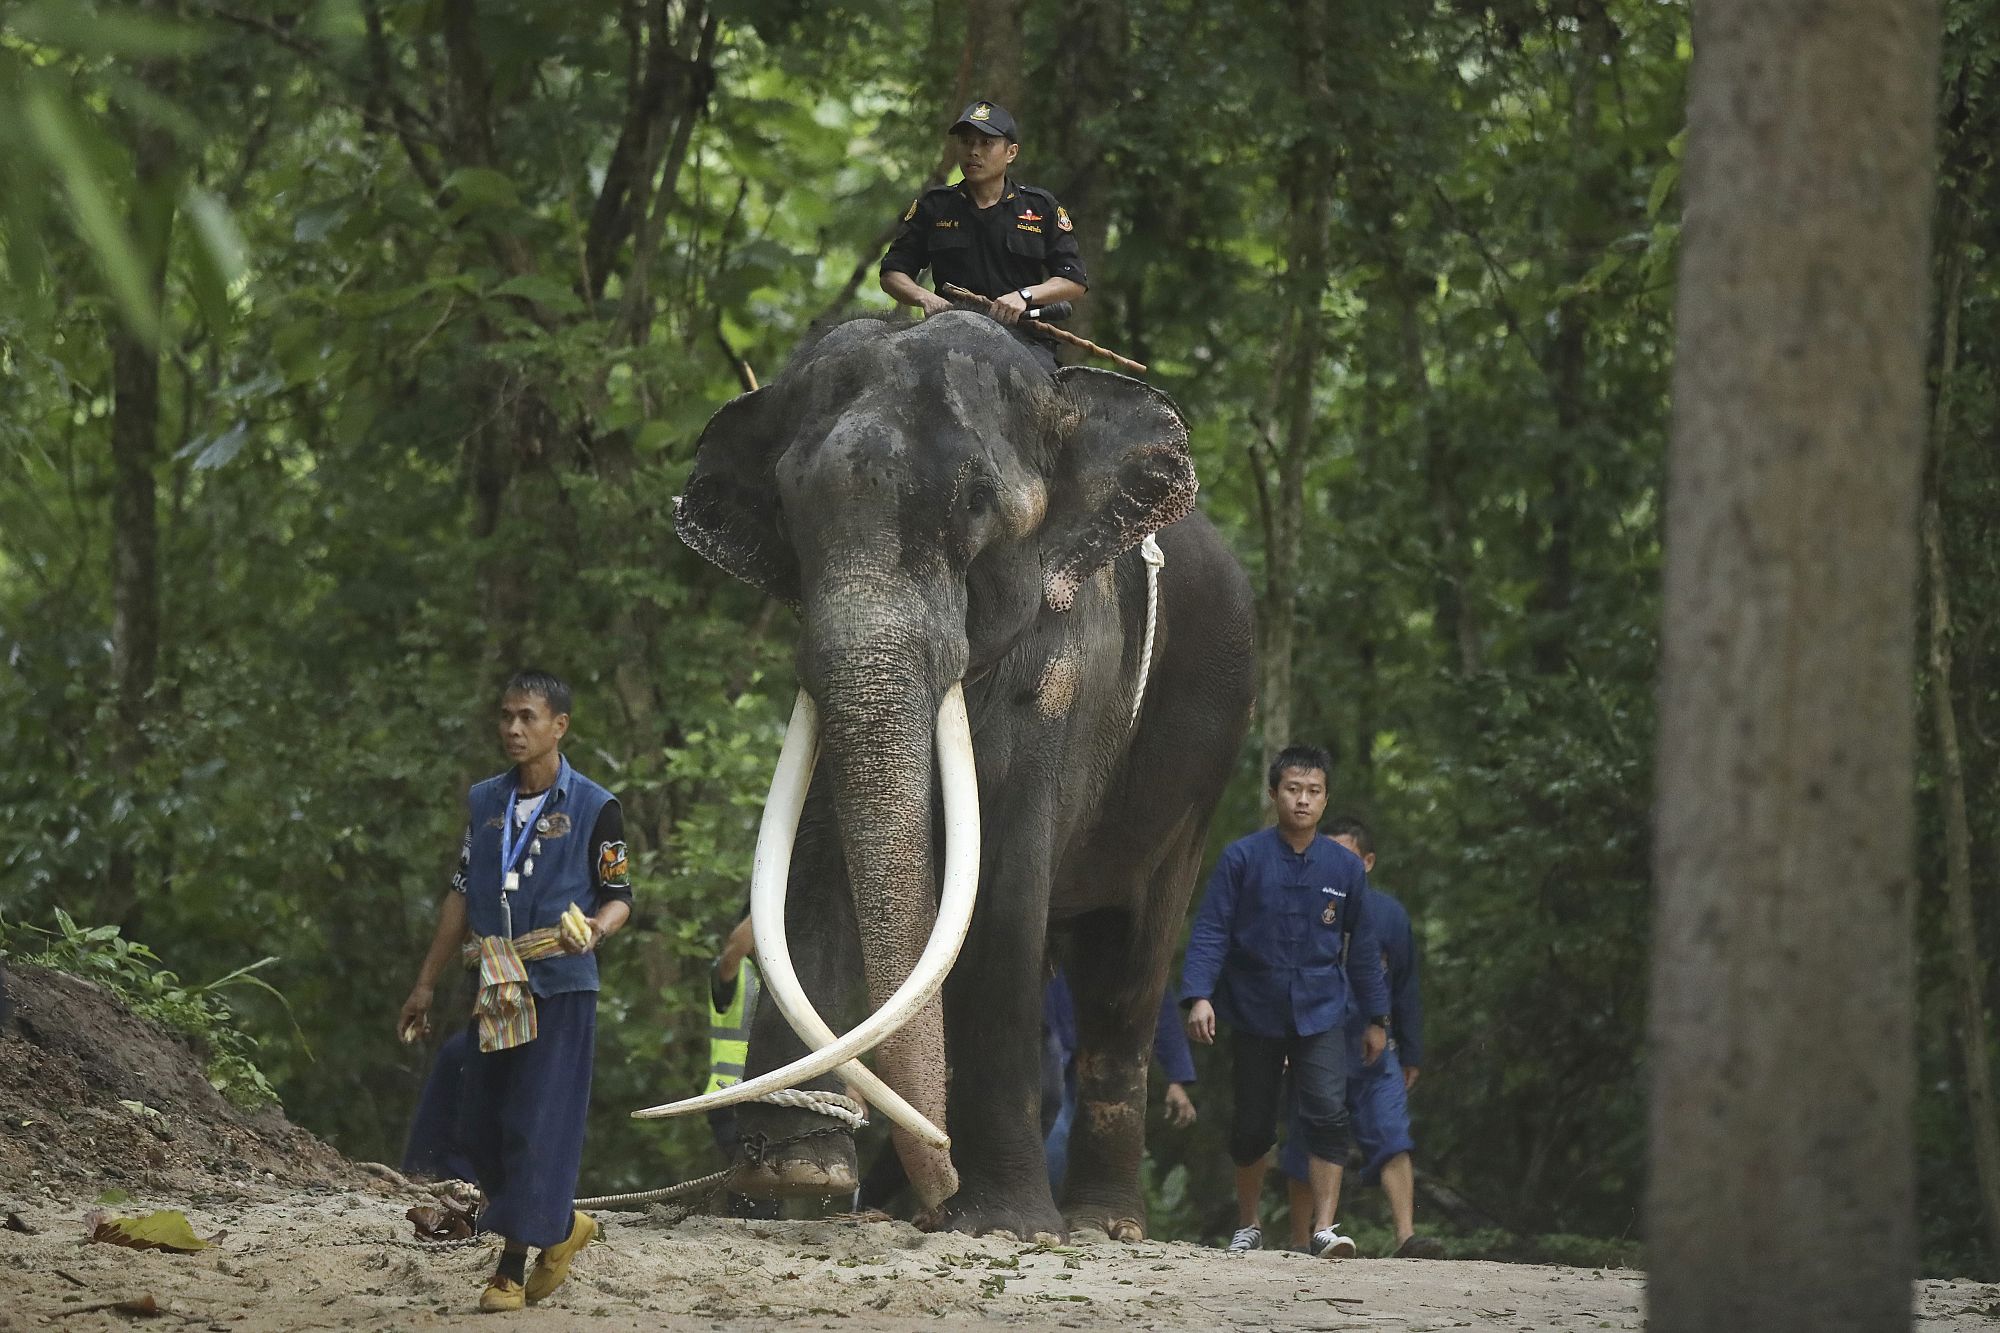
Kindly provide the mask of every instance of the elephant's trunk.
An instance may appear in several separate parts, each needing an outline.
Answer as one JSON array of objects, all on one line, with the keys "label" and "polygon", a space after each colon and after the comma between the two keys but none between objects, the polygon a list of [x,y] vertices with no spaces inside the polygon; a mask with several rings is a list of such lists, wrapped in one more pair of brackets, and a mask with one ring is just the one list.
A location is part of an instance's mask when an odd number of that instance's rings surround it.
[{"label": "elephant's trunk", "polygon": [[[833,648],[817,658],[813,681],[821,712],[821,756],[834,801],[859,930],[863,965],[871,1005],[880,1008],[911,974],[937,926],[937,898],[932,848],[932,742],[938,701],[926,650],[914,644],[907,651],[874,638],[857,648]],[[932,1123],[944,1126],[947,1064],[942,1000],[936,994],[876,1051],[876,1072]],[[892,1134],[912,1184],[926,1206],[935,1206],[957,1190],[948,1151],[922,1143],[899,1125]]]}]

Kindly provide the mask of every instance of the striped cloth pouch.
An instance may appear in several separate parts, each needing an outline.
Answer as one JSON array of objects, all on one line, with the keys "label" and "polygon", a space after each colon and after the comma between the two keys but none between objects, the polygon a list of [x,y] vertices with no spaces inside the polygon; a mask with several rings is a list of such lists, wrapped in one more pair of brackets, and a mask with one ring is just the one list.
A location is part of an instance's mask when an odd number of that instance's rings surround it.
[{"label": "striped cloth pouch", "polygon": [[480,1050],[487,1053],[513,1048],[535,1040],[538,1034],[537,1013],[525,963],[562,953],[559,930],[549,928],[530,932],[514,940],[499,936],[480,936],[464,950],[468,965],[476,965],[479,973],[477,998],[475,1002]]}]

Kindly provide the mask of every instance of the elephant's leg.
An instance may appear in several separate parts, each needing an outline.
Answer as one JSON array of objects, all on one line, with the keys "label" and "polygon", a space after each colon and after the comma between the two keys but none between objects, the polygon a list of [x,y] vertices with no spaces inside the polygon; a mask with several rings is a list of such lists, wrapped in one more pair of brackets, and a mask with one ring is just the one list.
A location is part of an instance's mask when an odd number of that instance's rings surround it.
[{"label": "elephant's leg", "polygon": [[1071,1228],[1099,1228],[1116,1240],[1143,1240],[1147,1215],[1139,1176],[1145,1141],[1149,1057],[1189,879],[1197,867],[1199,835],[1184,829],[1163,861],[1131,896],[1136,910],[1102,909],[1077,919],[1069,980],[1078,1022],[1077,1087],[1078,1105],[1070,1136],[1062,1211]]},{"label": "elephant's leg", "polygon": [[[809,999],[837,1030],[843,1029],[860,973],[858,940],[835,826],[821,801],[808,804],[795,847],[786,918],[792,960]],[[738,1105],[738,1164],[731,1190],[752,1197],[820,1196],[852,1193],[858,1178],[853,1135],[834,1119],[809,1111],[754,1102]],[[754,1020],[746,1075],[755,1076],[804,1056],[807,1050],[766,992]],[[841,1092],[841,1080],[832,1074],[800,1085],[809,1089]]]},{"label": "elephant's leg", "polygon": [[959,1175],[959,1191],[942,1206],[942,1223],[977,1234],[1002,1229],[1022,1238],[1065,1235],[1048,1183],[1040,1126],[1043,963],[1048,889],[1046,861],[1020,845],[1035,835],[1016,833],[1011,847],[989,832],[995,855],[989,856],[967,946],[947,983],[947,1027],[951,1064],[948,1104],[953,1161]]}]

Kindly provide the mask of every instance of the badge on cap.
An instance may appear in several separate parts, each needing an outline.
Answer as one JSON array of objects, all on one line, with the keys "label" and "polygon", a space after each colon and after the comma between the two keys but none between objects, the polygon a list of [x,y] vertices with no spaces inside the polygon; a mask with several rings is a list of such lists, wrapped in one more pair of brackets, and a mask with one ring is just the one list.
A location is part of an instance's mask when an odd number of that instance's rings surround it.
[{"label": "badge on cap", "polygon": [[1058,205],[1057,216],[1057,224],[1060,230],[1068,232],[1073,230],[1073,224],[1064,207]]},{"label": "badge on cap", "polygon": [[974,107],[968,118],[973,121],[982,122],[989,120],[993,109],[990,103],[981,102]]}]

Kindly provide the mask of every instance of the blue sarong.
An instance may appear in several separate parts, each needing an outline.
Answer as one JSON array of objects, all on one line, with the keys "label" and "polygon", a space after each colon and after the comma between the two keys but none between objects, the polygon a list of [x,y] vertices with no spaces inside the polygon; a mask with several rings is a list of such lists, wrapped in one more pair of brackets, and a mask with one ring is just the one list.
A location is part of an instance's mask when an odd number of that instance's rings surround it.
[{"label": "blue sarong", "polygon": [[441,1043],[414,1114],[400,1168],[406,1175],[473,1181],[474,1169],[462,1148],[459,1133],[459,1115],[466,1064],[473,1042],[470,1030],[461,1028]]},{"label": "blue sarong", "polygon": [[534,1041],[493,1052],[468,1051],[459,1129],[460,1140],[486,1200],[477,1228],[529,1246],[548,1247],[564,1240],[570,1231],[592,1081],[597,991],[575,991],[537,998],[539,1032]]}]

